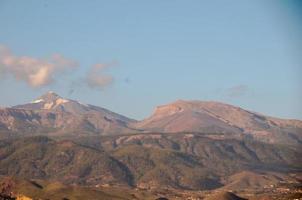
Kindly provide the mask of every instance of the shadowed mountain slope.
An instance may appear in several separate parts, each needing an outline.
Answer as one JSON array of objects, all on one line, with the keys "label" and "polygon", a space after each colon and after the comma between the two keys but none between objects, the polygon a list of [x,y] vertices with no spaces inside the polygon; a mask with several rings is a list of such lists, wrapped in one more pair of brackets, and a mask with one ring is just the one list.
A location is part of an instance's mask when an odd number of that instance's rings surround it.
[{"label": "shadowed mountain slope", "polygon": [[[28,137],[20,139],[0,140],[0,174],[28,178],[35,178],[61,181],[67,183],[89,185],[109,184],[131,186],[142,188],[171,188],[201,190],[208,189],[215,189],[230,184],[237,185],[233,179],[222,180],[242,171],[278,171],[282,173],[294,172],[301,169],[301,152],[295,148],[261,143],[256,141],[222,140],[216,140],[200,136],[188,137],[188,134],[141,134],[137,135],[109,136],[92,137],[91,139],[76,138],[68,140],[53,140],[43,136]],[[276,181],[273,179],[265,183]]]},{"label": "shadowed mountain slope", "polygon": [[0,146],[0,175],[11,175],[26,178],[34,178],[53,179],[61,181],[65,183],[73,183],[89,185],[102,184],[131,185],[132,183],[132,177],[128,172],[126,167],[107,153],[105,152],[76,144],[70,141],[61,141],[57,142],[49,139],[43,136],[39,136],[16,140],[9,140],[1,141]]}]

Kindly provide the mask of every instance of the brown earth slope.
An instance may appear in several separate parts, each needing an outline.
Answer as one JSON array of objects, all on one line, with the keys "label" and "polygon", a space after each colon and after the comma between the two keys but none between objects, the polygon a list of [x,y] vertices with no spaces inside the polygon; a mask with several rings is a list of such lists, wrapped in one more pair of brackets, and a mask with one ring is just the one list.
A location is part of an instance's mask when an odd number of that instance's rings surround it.
[{"label": "brown earth slope", "polygon": [[222,103],[215,102],[195,101],[186,101],[180,100],[167,105],[157,107],[152,116],[142,121],[133,124],[134,128],[150,131],[175,133],[180,132],[214,133],[226,135],[236,135],[248,137],[271,143],[282,143],[301,144],[302,140],[302,121],[296,120],[283,120],[248,111],[237,107]]}]

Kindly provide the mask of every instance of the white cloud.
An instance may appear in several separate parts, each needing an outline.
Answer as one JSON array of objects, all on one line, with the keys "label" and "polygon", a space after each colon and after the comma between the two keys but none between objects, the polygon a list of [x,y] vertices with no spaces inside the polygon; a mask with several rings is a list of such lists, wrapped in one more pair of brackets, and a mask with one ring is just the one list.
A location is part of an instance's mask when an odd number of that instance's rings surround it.
[{"label": "white cloud", "polygon": [[63,56],[59,54],[53,54],[50,58],[44,59],[35,58],[27,56],[17,56],[12,53],[9,48],[8,48],[0,44],[0,73],[12,75],[16,80],[25,82],[32,87],[39,87],[47,85],[51,83],[55,80],[55,75],[64,71],[75,68],[78,65],[75,61],[68,59]]}]

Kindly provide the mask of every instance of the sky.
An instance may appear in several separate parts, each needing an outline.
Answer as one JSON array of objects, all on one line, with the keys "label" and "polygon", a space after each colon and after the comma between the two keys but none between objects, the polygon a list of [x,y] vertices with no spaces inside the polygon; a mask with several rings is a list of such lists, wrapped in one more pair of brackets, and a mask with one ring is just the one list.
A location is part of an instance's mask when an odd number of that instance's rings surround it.
[{"label": "sky", "polygon": [[252,0],[232,0],[228,1],[218,0],[154,0],[150,1],[134,0],[100,0],[96,1],[56,0],[0,0],[0,106],[9,106],[29,102],[50,90],[64,97],[103,107],[135,119],[143,119],[150,115],[156,106],[170,103],[179,99],[192,100],[221,101],[275,117],[302,119],[302,3],[298,0]]}]

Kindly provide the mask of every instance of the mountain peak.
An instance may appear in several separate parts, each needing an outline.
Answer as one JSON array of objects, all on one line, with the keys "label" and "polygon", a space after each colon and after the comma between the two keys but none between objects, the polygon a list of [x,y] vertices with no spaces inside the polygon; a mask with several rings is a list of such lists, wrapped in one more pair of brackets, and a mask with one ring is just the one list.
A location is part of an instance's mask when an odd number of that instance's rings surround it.
[{"label": "mountain peak", "polygon": [[51,109],[56,107],[61,104],[69,102],[69,100],[63,98],[54,92],[53,91],[49,91],[38,98],[31,102],[29,103],[36,106],[40,109]]},{"label": "mountain peak", "polygon": [[46,93],[39,97],[37,100],[52,101],[59,99],[61,99],[63,98],[59,96],[59,95],[52,91],[50,91]]}]

